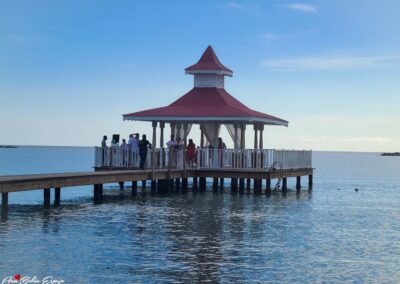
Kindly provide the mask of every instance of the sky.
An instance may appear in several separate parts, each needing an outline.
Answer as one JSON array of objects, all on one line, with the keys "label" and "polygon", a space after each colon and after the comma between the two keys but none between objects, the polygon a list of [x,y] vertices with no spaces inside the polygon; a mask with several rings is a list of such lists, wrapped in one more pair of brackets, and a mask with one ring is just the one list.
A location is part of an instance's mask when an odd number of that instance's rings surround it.
[{"label": "sky", "polygon": [[[184,74],[184,69],[196,62],[208,45],[212,45],[221,62],[235,73],[224,80],[226,90],[251,108],[288,120],[290,127],[268,126],[264,132],[264,148],[346,151],[400,151],[400,16],[400,0],[373,1],[367,0],[301,1],[147,1],[40,1],[2,0],[0,4],[0,144],[90,146],[99,145],[103,135],[121,134],[123,138],[134,132],[147,133],[151,139],[151,123],[122,121],[122,114],[167,105],[190,90],[193,85],[193,76]],[[198,144],[199,133],[195,126],[190,135]],[[229,147],[233,145],[224,129],[221,134]],[[247,130],[247,145],[252,145],[253,133]]]}]

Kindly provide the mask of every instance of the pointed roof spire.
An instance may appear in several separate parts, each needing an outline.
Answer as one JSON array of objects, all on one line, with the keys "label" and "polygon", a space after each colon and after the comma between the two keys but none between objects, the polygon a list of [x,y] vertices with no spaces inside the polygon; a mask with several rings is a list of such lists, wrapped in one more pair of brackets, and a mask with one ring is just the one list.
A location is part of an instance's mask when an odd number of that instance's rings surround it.
[{"label": "pointed roof spire", "polygon": [[211,45],[209,45],[197,63],[185,69],[186,73],[188,74],[211,73],[223,74],[224,75],[232,76],[233,72],[221,63],[215,53]]}]

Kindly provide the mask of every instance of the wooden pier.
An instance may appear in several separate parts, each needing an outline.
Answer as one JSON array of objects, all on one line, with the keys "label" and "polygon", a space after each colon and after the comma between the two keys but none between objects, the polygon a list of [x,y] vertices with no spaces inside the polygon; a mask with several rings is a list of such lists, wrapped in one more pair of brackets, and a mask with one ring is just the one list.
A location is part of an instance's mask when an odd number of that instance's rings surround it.
[{"label": "wooden pier", "polygon": [[[148,170],[103,170],[92,172],[60,173],[50,174],[41,174],[6,176],[0,176],[0,192],[2,196],[2,207],[6,208],[8,204],[8,193],[33,190],[43,190],[44,206],[49,207],[51,203],[50,198],[50,189],[54,189],[54,205],[59,205],[61,197],[61,188],[88,185],[93,185],[94,191],[94,199],[101,199],[103,195],[103,184],[112,183],[120,183],[131,182],[132,186],[132,194],[136,194],[137,186],[137,182],[150,180],[152,190],[156,189],[160,191],[168,190],[172,187],[187,190],[189,186],[188,178],[192,178],[191,186],[193,190],[206,191],[206,178],[212,178],[218,182],[213,185],[213,190],[224,187],[224,179],[231,178],[231,191],[241,190],[245,190],[245,178],[249,183],[253,179],[253,188],[255,192],[260,192],[264,190],[266,194],[271,193],[274,179],[282,181],[281,191],[287,190],[287,178],[296,177],[296,189],[300,191],[301,185],[301,176],[308,176],[308,187],[312,189],[312,184],[313,168],[305,168],[301,169],[289,169],[282,171],[274,171],[226,169],[200,169],[170,170],[166,169]],[[261,189],[261,181],[265,179],[265,186]],[[250,190],[251,186],[248,183],[246,189]],[[174,181],[172,185],[170,181]]]}]

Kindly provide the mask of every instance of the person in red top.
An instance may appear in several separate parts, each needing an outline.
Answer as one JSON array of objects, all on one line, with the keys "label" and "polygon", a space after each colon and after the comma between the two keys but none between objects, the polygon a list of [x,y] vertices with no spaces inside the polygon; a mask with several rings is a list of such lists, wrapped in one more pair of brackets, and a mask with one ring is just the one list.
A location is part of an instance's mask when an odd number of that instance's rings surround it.
[{"label": "person in red top", "polygon": [[196,149],[195,144],[194,144],[192,139],[189,139],[189,142],[186,149],[187,152],[186,153],[187,160],[189,164],[189,166],[193,166],[195,159],[195,151]]}]

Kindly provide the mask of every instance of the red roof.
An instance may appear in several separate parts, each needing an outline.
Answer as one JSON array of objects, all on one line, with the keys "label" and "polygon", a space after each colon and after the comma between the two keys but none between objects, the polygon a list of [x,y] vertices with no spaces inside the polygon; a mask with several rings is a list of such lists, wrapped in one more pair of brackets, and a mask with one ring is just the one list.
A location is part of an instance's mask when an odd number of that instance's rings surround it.
[{"label": "red roof", "polygon": [[211,45],[209,45],[197,63],[185,69],[186,73],[190,73],[190,71],[199,71],[214,70],[218,70],[227,72],[231,76],[233,72],[221,63],[215,53]]},{"label": "red roof", "polygon": [[287,121],[261,112],[255,111],[249,108],[236,99],[223,89],[219,88],[193,88],[193,89],[168,106],[141,111],[123,115],[124,120],[135,120],[150,121],[154,120],[163,121],[172,121],[176,120],[195,121],[209,120],[222,121],[226,120],[235,121],[240,121],[261,122],[267,124],[288,125]]}]

